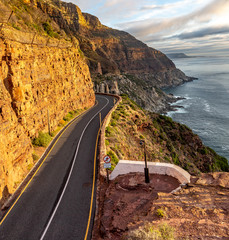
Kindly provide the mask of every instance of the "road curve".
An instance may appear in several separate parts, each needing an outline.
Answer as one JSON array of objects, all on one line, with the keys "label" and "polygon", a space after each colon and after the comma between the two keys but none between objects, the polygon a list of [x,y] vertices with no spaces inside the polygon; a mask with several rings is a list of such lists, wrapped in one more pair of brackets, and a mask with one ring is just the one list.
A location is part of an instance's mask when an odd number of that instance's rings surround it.
[{"label": "road curve", "polygon": [[86,240],[91,238],[91,233],[93,225],[93,219],[95,208],[95,193],[93,198],[91,198],[96,188],[92,181],[96,179],[96,159],[95,155],[97,149],[96,142],[99,129],[99,115],[100,111],[103,120],[114,104],[113,97],[109,96],[101,96],[97,95],[96,98],[98,102],[92,109],[72,123],[63,133],[34,177],[12,209],[8,211],[7,215],[0,225],[0,240],[64,240],[69,239]]}]

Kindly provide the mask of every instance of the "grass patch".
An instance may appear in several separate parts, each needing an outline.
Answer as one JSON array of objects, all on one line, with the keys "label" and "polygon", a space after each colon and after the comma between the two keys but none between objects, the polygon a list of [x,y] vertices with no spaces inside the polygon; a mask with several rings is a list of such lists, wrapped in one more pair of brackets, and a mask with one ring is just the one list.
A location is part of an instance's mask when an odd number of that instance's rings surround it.
[{"label": "grass patch", "polygon": [[175,240],[175,236],[174,235],[175,229],[167,224],[166,223],[162,224],[157,227],[155,227],[149,223],[148,223],[143,226],[133,231],[129,232],[128,237],[127,235],[127,240],[160,240]]}]

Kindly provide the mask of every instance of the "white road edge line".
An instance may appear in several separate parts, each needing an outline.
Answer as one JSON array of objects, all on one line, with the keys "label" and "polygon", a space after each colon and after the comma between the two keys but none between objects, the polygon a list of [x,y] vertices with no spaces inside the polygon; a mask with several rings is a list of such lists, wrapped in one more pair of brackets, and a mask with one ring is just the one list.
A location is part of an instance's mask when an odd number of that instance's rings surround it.
[{"label": "white road edge line", "polygon": [[55,208],[53,212],[45,229],[43,232],[42,236],[41,236],[40,240],[43,240],[47,232],[52,221],[59,206],[64,194],[70,179],[75,163],[79,148],[82,138],[88,126],[91,122],[96,116],[99,112],[100,112],[109,104],[109,100],[106,98],[101,96],[101,98],[107,99],[106,100],[107,102],[105,106],[96,113],[91,119],[85,127],[80,137],[75,154],[73,162],[70,170],[69,175],[66,182],[63,190]]}]

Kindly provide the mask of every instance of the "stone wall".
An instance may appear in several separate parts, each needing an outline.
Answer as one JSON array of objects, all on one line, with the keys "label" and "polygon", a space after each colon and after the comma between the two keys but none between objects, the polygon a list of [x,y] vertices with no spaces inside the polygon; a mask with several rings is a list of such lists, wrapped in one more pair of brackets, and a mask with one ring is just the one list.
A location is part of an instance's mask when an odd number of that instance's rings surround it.
[{"label": "stone wall", "polygon": [[31,144],[31,139],[37,136],[39,131],[48,132],[48,111],[50,116],[51,130],[55,129],[63,117],[70,111],[89,107],[93,105],[95,101],[95,97],[88,67],[85,60],[81,55],[78,48],[43,47],[36,45],[24,44],[0,38],[0,137],[0,198],[4,197],[1,193],[13,192],[26,175],[34,163],[32,158],[33,148]]}]

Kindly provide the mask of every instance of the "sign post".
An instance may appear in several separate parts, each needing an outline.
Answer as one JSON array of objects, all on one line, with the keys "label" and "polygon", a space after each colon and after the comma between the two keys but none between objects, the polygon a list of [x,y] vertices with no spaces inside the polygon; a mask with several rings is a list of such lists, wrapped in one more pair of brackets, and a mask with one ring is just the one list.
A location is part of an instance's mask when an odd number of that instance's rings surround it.
[{"label": "sign post", "polygon": [[109,184],[109,176],[108,169],[111,168],[111,159],[107,154],[104,158],[104,168],[106,169],[107,175],[107,181]]},{"label": "sign post", "polygon": [[144,154],[145,166],[144,170],[145,176],[145,183],[150,183],[149,175],[149,171],[147,166],[146,151],[146,145],[144,140],[141,140],[140,143],[141,146],[144,146]]}]

